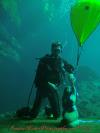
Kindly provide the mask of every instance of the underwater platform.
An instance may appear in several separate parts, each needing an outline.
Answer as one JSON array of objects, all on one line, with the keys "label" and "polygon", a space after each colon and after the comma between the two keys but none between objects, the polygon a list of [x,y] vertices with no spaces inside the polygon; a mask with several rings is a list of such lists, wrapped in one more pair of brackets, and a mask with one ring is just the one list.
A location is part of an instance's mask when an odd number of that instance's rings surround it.
[{"label": "underwater platform", "polygon": [[17,118],[9,117],[9,115],[5,117],[3,114],[0,117],[0,132],[3,133],[24,133],[22,132],[29,133],[43,133],[41,132],[47,133],[51,132],[52,133],[66,133],[64,132],[69,133],[88,133],[86,132],[91,133],[99,133],[100,129],[100,120],[95,119],[91,118],[93,119],[79,119],[79,124],[80,122],[79,126],[75,127],[76,128],[71,128],[59,127],[59,122],[60,124],[61,119],[55,120],[50,120],[39,117],[37,119],[31,120],[22,120]]}]

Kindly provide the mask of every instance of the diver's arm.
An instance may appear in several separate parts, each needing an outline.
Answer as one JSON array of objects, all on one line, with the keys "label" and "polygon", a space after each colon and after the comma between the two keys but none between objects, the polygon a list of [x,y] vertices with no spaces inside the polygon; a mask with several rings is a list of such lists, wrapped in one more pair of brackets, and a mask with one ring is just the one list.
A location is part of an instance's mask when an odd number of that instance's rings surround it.
[{"label": "diver's arm", "polygon": [[66,60],[63,60],[64,64],[64,67],[67,72],[71,74],[72,73],[73,73],[75,69],[74,69],[73,65],[69,64]]}]

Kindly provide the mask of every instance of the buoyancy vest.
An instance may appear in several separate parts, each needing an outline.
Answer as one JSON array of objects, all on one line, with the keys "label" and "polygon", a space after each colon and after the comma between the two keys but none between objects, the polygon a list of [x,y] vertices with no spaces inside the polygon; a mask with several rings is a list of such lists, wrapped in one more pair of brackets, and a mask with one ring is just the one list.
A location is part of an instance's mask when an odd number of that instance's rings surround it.
[{"label": "buoyancy vest", "polygon": [[37,87],[45,85],[49,82],[56,84],[60,84],[64,81],[66,73],[66,71],[70,73],[72,72],[73,68],[70,64],[68,64],[65,60],[60,57],[56,58],[51,55],[46,55],[40,59],[38,67],[36,73],[35,79],[35,83]]}]

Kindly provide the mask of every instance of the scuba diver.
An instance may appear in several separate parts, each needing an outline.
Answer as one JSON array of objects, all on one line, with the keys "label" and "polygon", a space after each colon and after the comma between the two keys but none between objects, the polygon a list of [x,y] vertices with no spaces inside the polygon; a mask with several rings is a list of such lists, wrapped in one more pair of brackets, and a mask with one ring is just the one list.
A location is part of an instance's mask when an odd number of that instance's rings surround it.
[{"label": "scuba diver", "polygon": [[29,119],[33,119],[37,117],[39,113],[41,106],[42,100],[47,97],[50,105],[50,107],[46,106],[45,111],[47,113],[48,117],[49,118],[53,117],[51,118],[55,119],[59,118],[61,113],[60,106],[60,101],[58,91],[60,85],[64,83],[62,82],[66,82],[66,74],[69,75],[70,79],[70,83],[71,81],[72,83],[74,78],[70,78],[75,76],[72,76],[74,71],[74,67],[66,61],[61,57],[62,49],[62,44],[59,41],[52,43],[51,50],[51,54],[48,54],[41,58],[40,58],[36,73],[34,82],[35,86],[37,89],[36,93],[36,97],[33,105],[29,112],[25,117]]}]

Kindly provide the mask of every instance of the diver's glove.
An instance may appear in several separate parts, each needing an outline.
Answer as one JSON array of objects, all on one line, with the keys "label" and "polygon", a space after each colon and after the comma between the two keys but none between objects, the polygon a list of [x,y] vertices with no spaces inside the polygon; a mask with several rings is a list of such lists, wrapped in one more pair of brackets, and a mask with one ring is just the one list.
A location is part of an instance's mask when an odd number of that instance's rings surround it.
[{"label": "diver's glove", "polygon": [[50,89],[57,90],[58,90],[57,86],[53,83],[49,82],[48,81],[48,85],[52,88]]}]

